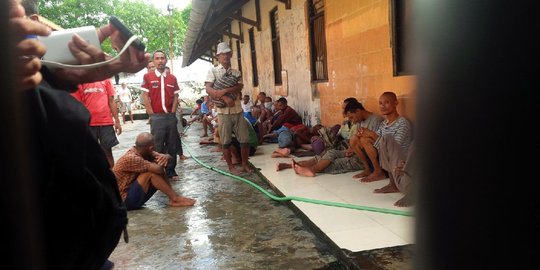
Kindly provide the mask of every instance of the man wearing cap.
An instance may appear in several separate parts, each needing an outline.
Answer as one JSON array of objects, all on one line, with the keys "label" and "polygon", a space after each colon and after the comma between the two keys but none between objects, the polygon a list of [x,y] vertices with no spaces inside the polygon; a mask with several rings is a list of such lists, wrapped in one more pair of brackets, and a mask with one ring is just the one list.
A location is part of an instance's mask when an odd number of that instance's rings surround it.
[{"label": "man wearing cap", "polygon": [[162,51],[158,50],[153,53],[152,60],[156,69],[144,75],[142,87],[142,93],[145,107],[150,118],[151,132],[154,137],[155,143],[155,150],[160,153],[168,154],[172,157],[166,165],[166,173],[168,178],[172,180],[177,180],[178,176],[175,170],[177,162],[177,154],[179,154],[181,160],[186,158],[180,153],[181,149],[180,138],[176,126],[178,120],[176,117],[176,111],[178,107],[178,94],[180,90],[176,77],[172,74],[165,71],[167,60],[166,54]]},{"label": "man wearing cap", "polygon": [[[240,99],[236,99],[234,106],[230,107],[217,108],[219,127],[219,131],[223,154],[226,162],[231,173],[238,174],[243,171],[250,173],[253,171],[250,167],[247,162],[249,155],[249,133],[247,123],[244,118]],[[240,71],[231,68],[231,60],[232,52],[227,42],[222,42],[217,45],[216,58],[218,59],[219,65],[210,69],[205,81],[205,85],[208,95],[214,99],[219,99],[226,94],[232,94],[241,95],[241,91],[243,87]],[[230,147],[233,133],[240,144],[241,151],[241,161],[243,169],[239,171],[232,163]],[[239,78],[237,84],[231,87],[218,90],[214,88],[214,83],[222,78],[226,74],[231,74]]]}]

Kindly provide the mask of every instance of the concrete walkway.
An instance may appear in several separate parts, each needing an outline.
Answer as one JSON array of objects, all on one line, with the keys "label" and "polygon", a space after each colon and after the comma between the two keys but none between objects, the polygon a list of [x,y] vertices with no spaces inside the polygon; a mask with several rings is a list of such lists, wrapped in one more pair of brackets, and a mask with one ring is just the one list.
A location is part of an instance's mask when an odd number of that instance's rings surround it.
[{"label": "concrete walkway", "polygon": [[[110,258],[115,264],[115,269],[199,269],[203,270],[220,269],[345,269],[331,251],[328,245],[321,241],[286,205],[271,200],[250,186],[202,167],[191,158],[178,164],[177,171],[181,180],[172,183],[174,188],[183,195],[197,199],[196,206],[183,208],[172,208],[167,206],[167,197],[160,192],[156,193],[143,209],[128,212],[129,222],[128,228],[130,239],[129,243],[120,242]],[[198,143],[200,132],[193,128],[188,131],[188,137],[183,139],[201,161],[224,170],[224,164],[220,159],[220,154],[208,151],[212,146],[200,147]],[[137,133],[150,130],[146,120],[136,120],[133,124],[128,122],[123,127],[123,132],[119,137],[120,144],[112,150],[116,160],[133,144]],[[246,178],[268,189],[270,188],[254,173]]]},{"label": "concrete walkway", "polygon": [[[182,194],[198,200],[196,206],[185,208],[169,208],[165,195],[159,192],[140,210],[129,212],[129,223],[130,243],[121,241],[111,257],[119,269],[409,269],[412,255],[409,217],[394,217],[382,214],[385,220],[401,220],[404,228],[402,237],[395,233],[390,242],[380,241],[380,234],[367,227],[364,234],[357,223],[358,215],[371,215],[371,221],[375,223],[377,213],[361,213],[357,210],[343,209],[325,206],[315,206],[311,204],[273,201],[251,186],[203,167],[191,158],[178,164],[177,171],[181,180],[172,183],[174,188]],[[274,145],[263,145],[250,160],[263,173],[241,176],[272,193],[280,194],[291,191],[277,189],[276,180],[288,181],[289,186],[296,181],[299,193],[292,195],[316,196],[313,192],[313,178],[294,179],[294,172],[281,172],[278,178],[272,170],[276,161],[270,157],[269,153]],[[221,153],[211,152],[213,145],[199,145],[201,131],[200,124],[194,123],[183,140],[195,156],[207,165],[226,171],[225,163],[220,159]],[[150,130],[145,119],[123,125],[124,132],[118,137],[121,144],[112,149],[116,160],[133,144],[137,133]],[[345,242],[341,242],[325,229],[330,224],[336,224],[343,229],[337,232]],[[352,243],[366,248],[350,248],[342,243]],[[391,205],[396,196],[386,200]],[[336,199],[327,196],[320,199]]]}]

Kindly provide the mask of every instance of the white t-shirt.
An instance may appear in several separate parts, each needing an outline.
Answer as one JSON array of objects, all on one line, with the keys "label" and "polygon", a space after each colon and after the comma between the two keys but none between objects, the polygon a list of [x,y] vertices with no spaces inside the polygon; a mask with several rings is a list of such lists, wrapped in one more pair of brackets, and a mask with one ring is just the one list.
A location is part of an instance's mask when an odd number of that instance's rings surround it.
[{"label": "white t-shirt", "polygon": [[121,87],[118,91],[118,94],[121,102],[126,103],[128,102],[132,102],[132,98],[130,90],[126,87],[126,88]]},{"label": "white t-shirt", "polygon": [[253,106],[252,102],[250,101],[246,104],[245,105],[243,99],[241,103],[243,111],[244,112],[249,112],[251,111],[251,107]]}]

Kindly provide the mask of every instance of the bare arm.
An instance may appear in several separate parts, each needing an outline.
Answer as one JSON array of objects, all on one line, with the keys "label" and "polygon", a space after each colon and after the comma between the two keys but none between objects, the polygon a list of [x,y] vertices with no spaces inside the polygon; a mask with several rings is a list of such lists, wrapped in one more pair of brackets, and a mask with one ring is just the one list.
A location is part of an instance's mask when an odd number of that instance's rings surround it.
[{"label": "bare arm", "polygon": [[175,113],[176,113],[176,111],[178,107],[178,96],[176,93],[173,97],[172,111],[170,112]]},{"label": "bare arm", "polygon": [[118,115],[118,109],[115,101],[113,96],[109,96],[108,99],[108,103],[110,111],[114,119],[114,128],[116,132],[117,135],[120,135],[122,133],[122,129],[120,123]]},{"label": "bare arm", "polygon": [[216,94],[218,91],[213,88],[214,84],[213,82],[206,82],[205,84],[205,88],[207,93],[211,98],[215,99],[219,99],[220,96],[216,96]]},{"label": "bare arm", "polygon": [[356,135],[360,137],[366,137],[371,139],[374,141],[376,141],[378,137],[379,137],[377,133],[366,128],[362,128],[362,127],[358,129]]},{"label": "bare arm", "polygon": [[143,91],[142,96],[143,98],[143,102],[147,112],[150,115],[154,113],[152,108],[151,106],[151,102],[149,98],[148,92]]},{"label": "bare arm", "polygon": [[154,173],[162,175],[166,174],[165,173],[164,167],[159,165],[156,163],[150,163],[148,167],[148,172]]},{"label": "bare arm", "polygon": [[152,155],[154,158],[154,162],[163,167],[165,167],[170,159],[171,159],[171,156],[167,154],[157,153],[159,152],[153,151]]},{"label": "bare arm", "polygon": [[223,92],[223,96],[226,93],[230,93],[241,94],[242,88],[243,90],[243,85],[242,83],[238,83],[237,85],[227,88],[221,90],[219,90]]},{"label": "bare arm", "polygon": [[[151,54],[140,51],[132,46],[130,46],[125,53],[124,53],[117,59],[104,66],[91,69],[57,69],[51,70],[55,77],[68,86],[71,84],[76,84],[103,80],[112,76],[120,72],[135,73],[144,68],[149,60]],[[86,40],[75,34],[68,45],[71,52],[82,64],[88,64],[100,62],[110,59],[111,57],[105,54],[102,50],[91,45]],[[118,30],[113,26],[108,24],[97,29],[97,33],[100,43],[110,37],[112,47],[118,51],[124,46],[125,41]]]},{"label": "bare arm", "polygon": [[224,95],[228,93],[232,93],[241,94],[242,88],[243,90],[243,85],[242,83],[238,83],[237,85],[231,87],[218,90],[214,89],[213,87],[214,83],[212,82],[206,82],[205,87],[206,87],[206,91],[208,95],[215,99],[219,99]]}]

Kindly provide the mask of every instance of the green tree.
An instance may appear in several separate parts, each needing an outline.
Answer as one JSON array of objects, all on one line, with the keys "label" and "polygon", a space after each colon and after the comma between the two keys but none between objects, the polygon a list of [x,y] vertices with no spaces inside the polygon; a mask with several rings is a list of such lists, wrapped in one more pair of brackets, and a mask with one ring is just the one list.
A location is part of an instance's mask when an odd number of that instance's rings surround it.
[{"label": "green tree", "polygon": [[181,83],[182,84],[181,88],[184,89],[190,89],[196,94],[200,96],[204,89],[205,91],[205,86],[203,82],[191,81],[186,81]]},{"label": "green tree", "polygon": [[[39,0],[40,10],[41,15],[64,28],[71,28],[91,25],[97,27],[107,24],[110,16],[113,15],[120,19],[134,34],[140,36],[144,42],[149,52],[159,49],[169,52],[169,15],[152,5],[141,0]],[[182,11],[175,9],[171,12],[170,21],[173,29],[172,42],[173,54],[177,56],[181,55],[182,47],[183,42],[188,23],[191,6],[190,5]],[[115,54],[107,40],[102,45],[102,49],[106,52],[113,55]]]}]

